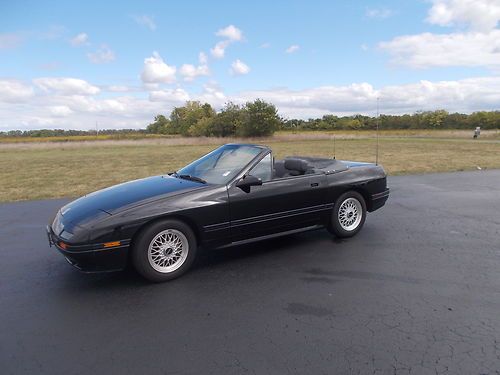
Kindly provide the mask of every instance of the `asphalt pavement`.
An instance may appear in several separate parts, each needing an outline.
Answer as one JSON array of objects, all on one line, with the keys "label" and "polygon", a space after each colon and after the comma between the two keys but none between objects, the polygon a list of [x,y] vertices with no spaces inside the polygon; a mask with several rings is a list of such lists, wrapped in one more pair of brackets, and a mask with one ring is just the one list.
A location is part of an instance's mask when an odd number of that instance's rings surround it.
[{"label": "asphalt pavement", "polygon": [[362,231],[354,239],[337,240],[324,230],[204,253],[197,266],[182,278],[163,284],[148,284],[132,271],[106,274],[83,274],[72,268],[55,249],[48,246],[44,228],[49,218],[67,199],[0,204],[0,374],[369,374],[500,374],[500,170],[394,177],[389,178],[391,195],[385,207],[369,215]]}]

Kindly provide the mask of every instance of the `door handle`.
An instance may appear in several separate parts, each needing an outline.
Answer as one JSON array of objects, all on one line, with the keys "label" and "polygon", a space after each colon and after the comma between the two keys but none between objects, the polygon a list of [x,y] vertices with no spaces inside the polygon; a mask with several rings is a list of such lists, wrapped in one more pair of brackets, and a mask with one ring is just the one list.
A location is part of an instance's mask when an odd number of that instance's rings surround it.
[{"label": "door handle", "polygon": [[318,187],[319,185],[319,183],[311,183],[311,187]]}]

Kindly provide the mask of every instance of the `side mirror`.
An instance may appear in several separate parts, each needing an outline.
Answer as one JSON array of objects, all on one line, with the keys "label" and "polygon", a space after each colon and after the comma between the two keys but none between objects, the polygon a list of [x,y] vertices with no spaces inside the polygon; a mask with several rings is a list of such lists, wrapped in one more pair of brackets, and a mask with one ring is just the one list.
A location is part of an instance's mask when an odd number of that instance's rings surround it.
[{"label": "side mirror", "polygon": [[253,186],[258,186],[262,185],[262,181],[260,178],[250,175],[246,175],[236,183],[236,186],[241,189],[247,193],[250,192],[250,187]]}]

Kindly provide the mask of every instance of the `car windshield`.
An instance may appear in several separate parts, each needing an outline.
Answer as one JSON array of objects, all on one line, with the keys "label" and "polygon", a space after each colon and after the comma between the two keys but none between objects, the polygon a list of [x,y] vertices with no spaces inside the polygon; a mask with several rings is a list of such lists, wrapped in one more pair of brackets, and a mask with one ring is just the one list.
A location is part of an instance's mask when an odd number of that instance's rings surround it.
[{"label": "car windshield", "polygon": [[250,145],[224,145],[186,166],[175,173],[177,177],[204,181],[213,184],[225,184],[233,178],[251,161],[262,151],[262,148]]}]

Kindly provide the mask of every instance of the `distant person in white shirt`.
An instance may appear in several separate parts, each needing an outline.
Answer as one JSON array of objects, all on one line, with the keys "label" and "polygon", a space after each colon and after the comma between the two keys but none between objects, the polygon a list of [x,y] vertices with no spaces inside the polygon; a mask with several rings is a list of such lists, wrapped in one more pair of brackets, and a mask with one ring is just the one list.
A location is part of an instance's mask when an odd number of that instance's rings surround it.
[{"label": "distant person in white shirt", "polygon": [[475,128],[473,139],[477,139],[480,135],[480,128],[479,126]]}]

